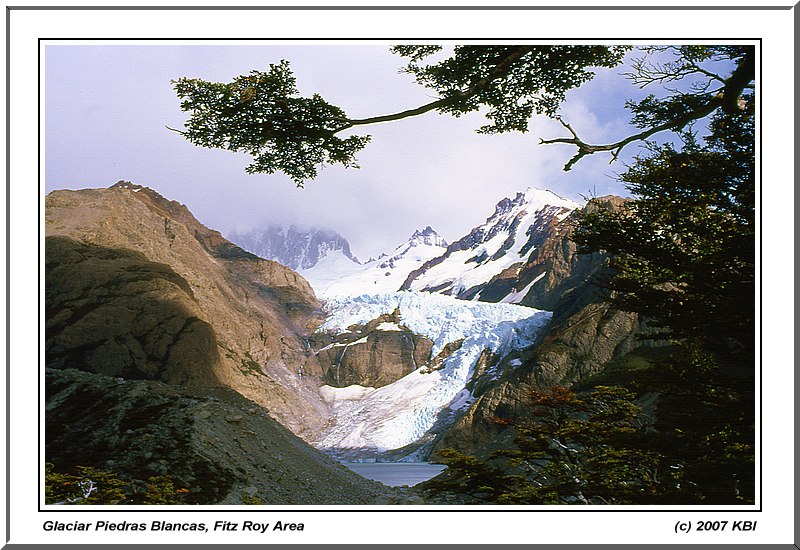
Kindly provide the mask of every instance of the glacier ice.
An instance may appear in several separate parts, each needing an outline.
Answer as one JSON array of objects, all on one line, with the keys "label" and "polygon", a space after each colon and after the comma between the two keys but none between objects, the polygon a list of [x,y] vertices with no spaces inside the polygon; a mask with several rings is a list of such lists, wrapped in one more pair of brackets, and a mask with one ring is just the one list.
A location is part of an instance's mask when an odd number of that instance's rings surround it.
[{"label": "glacier ice", "polygon": [[475,364],[485,349],[501,357],[512,351],[530,346],[550,320],[551,313],[513,304],[464,301],[446,295],[412,292],[391,292],[391,293],[330,297],[325,305],[330,317],[320,329],[339,332],[356,323],[362,324],[399,308],[402,325],[434,341],[434,356],[448,343],[463,339],[462,346],[444,361],[441,369],[432,372],[422,367],[389,385],[378,388],[355,386],[340,388],[322,386],[322,395],[333,407],[333,419],[314,445],[330,451],[361,450],[378,453],[402,448],[421,440],[437,421],[443,412],[463,410],[472,403],[473,397],[466,387],[473,375]]}]

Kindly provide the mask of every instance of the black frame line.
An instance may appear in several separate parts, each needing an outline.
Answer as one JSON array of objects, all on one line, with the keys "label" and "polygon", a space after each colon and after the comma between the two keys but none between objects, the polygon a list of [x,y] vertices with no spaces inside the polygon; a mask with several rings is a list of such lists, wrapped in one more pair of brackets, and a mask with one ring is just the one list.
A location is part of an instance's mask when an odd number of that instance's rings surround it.
[{"label": "black frame line", "polygon": [[[706,509],[637,509],[633,510],[623,509],[612,509],[563,506],[555,505],[550,509],[517,509],[506,507],[498,507],[494,509],[478,509],[460,508],[451,510],[429,507],[422,509],[407,510],[401,509],[345,509],[318,508],[298,510],[293,508],[284,509],[270,508],[264,509],[273,512],[301,511],[306,512],[387,512],[394,513],[399,512],[404,513],[465,512],[514,512],[518,513],[543,512],[588,512],[592,513],[603,512],[699,512],[706,513],[723,512],[750,513],[763,511],[763,486],[759,482],[759,504],[758,509],[716,509],[712,508]],[[44,46],[43,42],[49,40],[64,42],[74,41],[89,42],[96,40],[112,40],[114,39],[50,38],[39,38],[38,50],[37,54],[39,75],[41,75],[41,51]],[[201,509],[190,508],[194,512],[246,512],[247,510],[224,508],[215,508],[219,505],[207,505]],[[55,512],[59,513],[84,512],[89,510],[66,507],[55,510],[51,509],[43,510],[41,502],[41,491],[39,491],[38,499],[39,503],[39,512]],[[220,38],[210,39],[205,38],[187,39],[170,38],[165,40],[176,41],[184,41],[193,40],[213,42],[222,41],[250,40],[254,41],[267,39]],[[152,512],[154,508],[133,508],[122,507],[114,509],[104,509],[103,512]],[[757,41],[759,48],[759,61],[761,54],[761,38],[752,39],[732,38],[717,38],[712,40],[729,41]],[[491,39],[449,38],[443,40],[465,41],[463,42],[493,40]],[[633,39],[628,38],[624,39],[611,39],[595,40],[605,42],[624,43]],[[41,430],[42,403],[38,403],[38,426]],[[148,41],[161,39],[125,38],[119,38],[115,40],[133,41],[137,40]],[[287,41],[310,41],[316,39],[309,37],[288,39]],[[679,40],[664,38],[648,39],[654,42],[665,42]],[[366,38],[356,39],[338,39],[344,42],[356,42],[360,40],[375,40]],[[393,41],[399,41],[410,40],[407,38],[384,38],[379,40]],[[188,509],[166,509],[158,512],[184,512]],[[41,434],[39,431],[38,446],[39,459],[41,460]],[[759,375],[763,376],[763,362],[760,356],[759,361]],[[762,461],[759,461],[759,479],[763,478],[763,468]],[[39,173],[38,194],[41,201],[41,173]],[[681,40],[694,41],[710,40],[697,38],[685,39]],[[41,117],[41,92],[38,105],[39,115]],[[38,213],[39,219],[39,229],[41,226],[41,208]],[[39,380],[39,396],[41,396],[41,374]],[[509,39],[530,42],[534,40],[529,39]],[[42,479],[40,470],[39,487],[41,487]],[[41,228],[39,230],[39,243],[41,243]],[[763,441],[759,440],[759,445],[763,450]],[[763,326],[759,326],[759,335],[761,335]],[[41,171],[41,159],[39,159],[39,172]],[[41,278],[41,265],[39,265],[39,275]],[[299,506],[297,505],[274,505],[278,506]],[[763,394],[761,397],[759,403],[763,403]],[[761,226],[758,232],[761,238]],[[433,37],[431,40],[442,40]],[[41,90],[41,81],[39,84],[39,90]],[[568,39],[579,41],[582,39]],[[38,141],[41,142],[41,134]],[[761,122],[759,118],[759,127]]]},{"label": "black frame line", "polygon": [[[723,11],[736,11],[791,10],[796,6],[765,6],[761,5],[745,6],[680,6],[668,5],[666,6],[6,6],[6,100],[5,104],[6,112],[6,222],[5,226],[6,232],[6,343],[6,450],[6,543],[10,541],[11,531],[10,459],[11,455],[10,434],[11,430],[10,385],[11,379],[10,374],[11,352],[10,336],[11,314],[10,300],[11,292],[11,256],[10,252],[11,244],[10,202],[11,194],[11,169],[10,150],[11,128],[10,122],[11,110],[10,90],[11,58],[11,10],[26,11],[72,11],[76,10],[97,11],[114,11],[123,10],[140,11],[144,10],[157,11],[173,10],[184,11],[324,11],[499,11],[537,11],[541,10],[560,11],[696,11],[700,10]],[[761,320],[759,327],[759,334],[763,333],[763,285],[759,285],[760,308]],[[218,546],[214,544],[188,545],[179,544],[170,547],[181,548],[195,548],[199,546]],[[7,548],[26,547],[46,547],[44,545],[5,544]],[[763,348],[759,355],[759,373],[763,375]],[[666,548],[686,548],[694,545],[654,545]],[[41,161],[41,135],[37,147],[37,159]],[[762,221],[759,225],[759,243],[763,246]],[[39,116],[41,111],[41,88],[39,85],[38,102]],[[41,197],[41,173],[37,185],[37,192]],[[795,29],[800,18],[796,9],[794,16]],[[468,510],[457,510],[422,510],[427,511],[462,512]],[[763,394],[759,412],[763,424]],[[567,544],[562,548],[583,548],[583,546]],[[702,546],[707,548],[726,547],[722,545],[713,544]],[[39,240],[37,251],[41,246],[41,229],[37,228]],[[763,485],[761,491],[759,512],[762,511]],[[387,545],[397,548],[412,547],[412,545]],[[41,62],[41,47],[37,53],[37,64]],[[142,545],[131,544],[118,546],[138,548]],[[763,159],[763,145],[759,142],[759,153]],[[596,545],[601,548],[614,548],[616,545]],[[689,512],[712,512],[715,510],[691,510]],[[763,461],[760,461],[760,476],[763,477]],[[38,339],[41,340],[41,326],[37,327]],[[37,350],[38,360],[37,364],[41,364],[41,352]],[[349,545],[331,545],[335,548],[347,548]],[[800,81],[800,75],[795,73],[795,84]],[[800,135],[800,131],[795,127],[795,139]],[[800,197],[795,197],[795,205],[800,205]],[[215,509],[207,511],[230,512],[223,509]],[[324,510],[354,512],[363,510]],[[760,443],[763,450],[763,435],[760,433]],[[763,81],[763,67],[758,77]],[[759,169],[759,178],[763,180],[763,173]],[[303,545],[299,547],[317,547],[317,545]],[[148,510],[123,510],[131,512],[146,511]],[[794,38],[795,50],[797,49],[797,38]],[[799,482],[795,475],[795,489]],[[795,526],[795,540],[799,535]],[[799,444],[795,439],[795,452]],[[800,385],[795,379],[795,389]],[[661,510],[635,510],[639,511],[663,511]],[[313,510],[290,510],[304,512]],[[610,512],[627,510],[604,510]],[[797,494],[795,490],[795,502],[797,503]],[[512,547],[524,547],[521,545],[512,545]],[[38,170],[42,171],[40,161]],[[282,511],[269,509],[264,511]],[[523,510],[536,512],[541,510]],[[249,544],[244,546],[262,546]],[[37,212],[37,219],[42,215]],[[798,148],[796,139],[794,147]],[[40,305],[41,296],[37,300]],[[769,546],[785,546],[781,544]],[[762,39],[758,38],[760,46]],[[795,543],[794,547],[800,549]]]}]

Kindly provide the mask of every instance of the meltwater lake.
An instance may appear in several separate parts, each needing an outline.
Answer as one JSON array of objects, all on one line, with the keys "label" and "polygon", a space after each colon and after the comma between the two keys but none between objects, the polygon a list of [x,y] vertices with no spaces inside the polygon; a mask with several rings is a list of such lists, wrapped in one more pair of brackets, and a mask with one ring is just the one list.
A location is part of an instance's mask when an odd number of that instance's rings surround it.
[{"label": "meltwater lake", "polygon": [[346,466],[358,474],[366,478],[377,481],[389,486],[400,486],[405,485],[412,486],[432,478],[442,472],[447,466],[422,462],[396,463],[341,462]]}]

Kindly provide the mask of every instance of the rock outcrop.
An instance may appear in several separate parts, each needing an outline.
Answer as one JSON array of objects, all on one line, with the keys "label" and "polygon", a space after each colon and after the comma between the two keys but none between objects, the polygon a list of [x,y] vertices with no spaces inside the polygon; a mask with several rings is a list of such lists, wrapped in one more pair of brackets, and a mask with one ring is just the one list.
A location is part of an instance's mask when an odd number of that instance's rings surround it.
[{"label": "rock outcrop", "polygon": [[175,384],[226,385],[270,410],[274,417],[297,434],[310,437],[324,425],[330,411],[317,392],[324,375],[315,356],[307,348],[306,336],[321,323],[320,305],[307,281],[289,268],[246,252],[198,222],[185,206],[168,200],[152,190],[123,181],[109,188],[51,192],[45,199],[46,259],[46,361],[53,368],[74,368],[121,377],[159,380]]},{"label": "rock outcrop", "polygon": [[[531,390],[542,390],[555,385],[569,385],[599,372],[608,361],[626,354],[640,344],[641,328],[638,315],[613,309],[609,304],[609,292],[594,284],[608,273],[608,256],[601,254],[579,255],[570,237],[574,228],[572,220],[568,218],[557,224],[553,224],[520,271],[520,280],[540,278],[522,300],[521,304],[553,311],[552,323],[547,333],[538,345],[519,358],[516,365],[505,368],[495,384],[489,387],[476,388],[476,401],[439,442],[438,447],[453,447],[472,454],[485,445],[496,447],[509,443],[492,440],[504,432],[495,419],[524,417],[527,410],[528,396]],[[602,197],[589,202],[585,209],[606,208],[619,209],[625,201],[618,197]],[[500,295],[507,293],[507,283],[496,278],[487,288],[494,286]]]},{"label": "rock outcrop", "polygon": [[393,314],[379,316],[365,325],[353,325],[347,333],[335,335],[317,334],[312,337],[312,345],[318,349],[317,353],[325,375],[325,383],[334,387],[346,387],[355,384],[368,387],[381,387],[389,384],[418,369],[429,361],[434,342],[428,338],[414,333],[400,323],[400,313],[397,309]]}]

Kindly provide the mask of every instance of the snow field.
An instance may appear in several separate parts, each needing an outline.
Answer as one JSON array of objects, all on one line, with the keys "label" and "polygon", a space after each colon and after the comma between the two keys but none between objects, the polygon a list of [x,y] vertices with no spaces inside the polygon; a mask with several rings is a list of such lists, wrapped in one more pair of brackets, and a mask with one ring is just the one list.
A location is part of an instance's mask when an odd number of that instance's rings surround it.
[{"label": "snow field", "polygon": [[[327,296],[346,296],[366,291],[373,293],[391,292],[399,289],[410,272],[429,260],[444,253],[445,247],[423,244],[411,245],[407,242],[396,249],[392,258],[386,257],[371,261],[362,265],[356,264],[337,251],[331,252],[311,269],[299,271],[310,283],[318,295]],[[392,266],[380,267],[391,262]]]},{"label": "snow field", "polygon": [[474,247],[454,252],[442,262],[426,271],[414,280],[411,285],[411,290],[421,290],[425,288],[435,288],[447,284],[446,292],[457,294],[488,281],[494,276],[517,263],[526,261],[520,252],[528,240],[528,231],[536,222],[546,209],[563,208],[568,210],[558,215],[560,221],[574,209],[579,207],[578,203],[559,197],[552,192],[533,188],[528,188],[523,195],[517,197],[518,204],[504,212],[497,212],[478,228],[482,228],[485,235],[491,234],[496,227],[510,227],[514,219],[520,218],[513,236],[513,245],[501,257],[476,264],[469,259],[483,255],[490,258],[501,249],[509,235],[509,230],[500,230],[491,238]]},{"label": "snow field", "polygon": [[[464,301],[450,296],[420,292],[401,291],[378,294],[365,294],[354,296],[332,296],[325,300],[325,308],[329,316],[319,331],[343,332],[352,324],[364,324],[383,314],[389,314],[399,307],[401,312],[401,323],[416,333],[430,338],[434,343],[433,355],[437,354],[447,343],[473,336],[483,335],[490,340],[497,337],[496,331],[503,332],[502,323],[516,323],[535,318],[531,323],[537,326],[546,317],[545,323],[550,320],[551,313],[513,304]],[[514,330],[516,348],[532,344],[533,335],[529,343],[523,336],[528,331]],[[528,324],[521,323],[519,329]]]}]

